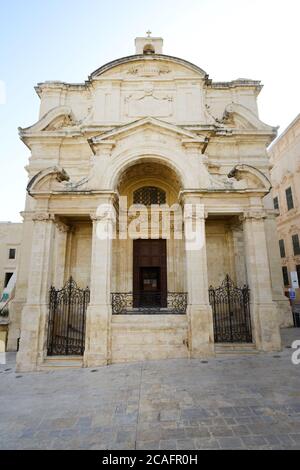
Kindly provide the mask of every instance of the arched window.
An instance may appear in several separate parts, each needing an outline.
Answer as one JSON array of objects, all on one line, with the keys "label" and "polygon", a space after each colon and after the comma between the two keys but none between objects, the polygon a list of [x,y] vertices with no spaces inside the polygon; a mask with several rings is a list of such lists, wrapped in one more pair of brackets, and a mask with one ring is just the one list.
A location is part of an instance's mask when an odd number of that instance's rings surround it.
[{"label": "arched window", "polygon": [[148,206],[152,205],[153,204],[165,204],[166,202],[166,192],[156,187],[145,186],[140,188],[135,191],[134,190],[133,199],[134,204],[142,204]]}]

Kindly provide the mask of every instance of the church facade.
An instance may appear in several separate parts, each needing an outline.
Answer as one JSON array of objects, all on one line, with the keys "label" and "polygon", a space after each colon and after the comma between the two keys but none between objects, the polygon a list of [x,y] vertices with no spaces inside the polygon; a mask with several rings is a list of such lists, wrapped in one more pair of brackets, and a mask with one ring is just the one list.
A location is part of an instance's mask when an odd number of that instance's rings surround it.
[{"label": "church facade", "polygon": [[199,67],[185,60],[163,54],[163,40],[149,36],[136,39],[136,54],[110,62],[93,72],[85,83],[44,82],[35,87],[41,101],[39,121],[28,128],[20,130],[20,136],[31,152],[27,169],[29,178],[24,214],[23,239],[17,277],[16,295],[12,305],[8,348],[14,350],[18,341],[17,368],[21,371],[40,370],[50,357],[76,357],[86,367],[129,361],[185,357],[197,358],[216,355],[216,345],[246,343],[261,351],[281,350],[280,327],[291,316],[288,301],[284,296],[276,231],[276,213],[270,193],[269,164],[266,148],[276,135],[276,129],[262,122],[258,116],[257,97],[261,89],[261,82],[245,79],[228,82],[215,82]]}]

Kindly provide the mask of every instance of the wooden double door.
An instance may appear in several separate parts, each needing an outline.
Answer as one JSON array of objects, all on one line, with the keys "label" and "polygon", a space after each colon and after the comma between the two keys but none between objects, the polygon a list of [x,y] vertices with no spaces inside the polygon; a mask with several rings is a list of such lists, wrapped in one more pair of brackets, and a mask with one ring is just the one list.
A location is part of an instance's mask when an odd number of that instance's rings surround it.
[{"label": "wooden double door", "polygon": [[166,240],[161,239],[149,240],[138,239],[133,241],[133,306],[136,308],[143,308],[167,307],[167,261]]}]

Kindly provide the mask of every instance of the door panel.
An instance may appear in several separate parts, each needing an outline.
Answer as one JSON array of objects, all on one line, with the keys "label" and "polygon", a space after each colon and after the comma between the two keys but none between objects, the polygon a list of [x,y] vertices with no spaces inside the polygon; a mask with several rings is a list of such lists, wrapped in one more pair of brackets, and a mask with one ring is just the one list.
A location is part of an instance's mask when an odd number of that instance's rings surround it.
[{"label": "door panel", "polygon": [[[166,307],[167,301],[167,271],[166,248],[166,240],[159,239],[157,240],[140,240],[133,240],[133,283],[134,307],[140,307],[142,299],[139,293],[144,291],[146,286],[150,287],[154,289],[155,279],[157,287],[155,291],[156,295],[152,295],[154,306],[159,305],[157,306]],[[159,302],[154,303],[154,298],[159,299]],[[149,295],[147,299],[151,299]]]}]

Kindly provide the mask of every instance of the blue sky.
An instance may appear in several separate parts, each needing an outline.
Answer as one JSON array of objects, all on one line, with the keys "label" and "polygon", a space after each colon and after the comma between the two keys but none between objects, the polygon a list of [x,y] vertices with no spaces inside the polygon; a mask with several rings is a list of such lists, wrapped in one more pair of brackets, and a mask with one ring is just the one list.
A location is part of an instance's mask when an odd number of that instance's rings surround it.
[{"label": "blue sky", "polygon": [[6,98],[0,105],[0,157],[2,179],[0,187],[0,220],[21,221],[19,213],[24,207],[24,198],[27,176],[24,168],[31,153],[18,139],[17,126],[25,127],[34,123],[38,117],[39,100],[33,88],[39,81],[54,80],[83,82],[91,72],[110,60],[134,53],[134,37],[143,35],[150,28],[153,34],[165,38],[164,53],[184,58],[200,66],[215,80],[229,80],[241,77],[263,80],[264,88],[259,98],[260,119],[272,125],[279,125],[281,132],[300,111],[299,19],[300,15],[300,2],[295,0],[86,0],[0,0],[0,93],[4,85]]}]

